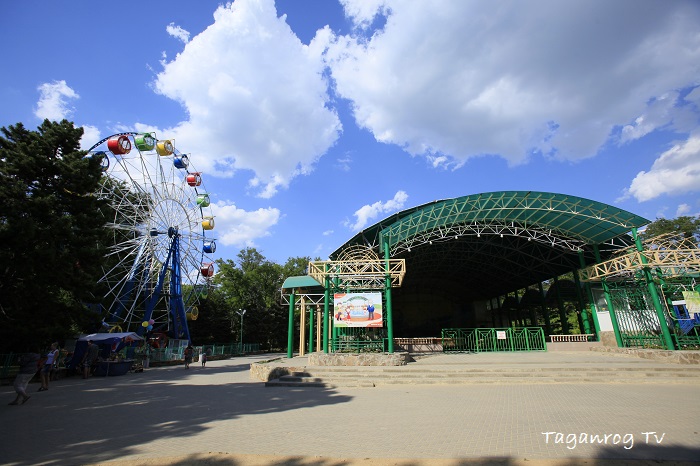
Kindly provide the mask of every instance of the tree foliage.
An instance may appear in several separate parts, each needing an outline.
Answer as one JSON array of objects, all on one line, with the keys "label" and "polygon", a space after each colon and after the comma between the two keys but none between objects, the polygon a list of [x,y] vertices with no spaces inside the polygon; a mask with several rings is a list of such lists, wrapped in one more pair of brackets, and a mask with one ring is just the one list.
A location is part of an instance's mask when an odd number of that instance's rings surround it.
[{"label": "tree foliage", "polygon": [[280,290],[284,280],[290,276],[304,274],[310,258],[306,257],[290,258],[283,266],[268,260],[256,248],[245,248],[238,253],[236,260],[226,259],[217,260],[217,273],[214,279],[214,286],[204,306],[200,307],[200,317],[189,325],[194,344],[241,342],[241,317],[239,312],[246,310],[243,320],[243,341],[249,343],[261,343],[265,349],[278,349],[287,347],[288,309],[281,301]]},{"label": "tree foliage", "polygon": [[32,340],[41,340],[41,344],[70,336],[83,327],[92,316],[83,303],[94,301],[93,290],[101,271],[104,239],[103,216],[98,214],[103,202],[95,196],[102,174],[100,159],[85,157],[86,152],[78,150],[83,131],[67,121],[55,122],[45,120],[36,131],[27,130],[21,123],[0,129],[0,174],[4,182],[0,185],[0,324],[2,331],[0,351],[20,350]]},{"label": "tree foliage", "polygon": [[647,226],[645,230],[640,235],[643,240],[655,237],[667,233],[672,233],[679,234],[686,238],[694,237],[696,242],[700,242],[700,217],[683,216],[673,219],[658,218]]}]

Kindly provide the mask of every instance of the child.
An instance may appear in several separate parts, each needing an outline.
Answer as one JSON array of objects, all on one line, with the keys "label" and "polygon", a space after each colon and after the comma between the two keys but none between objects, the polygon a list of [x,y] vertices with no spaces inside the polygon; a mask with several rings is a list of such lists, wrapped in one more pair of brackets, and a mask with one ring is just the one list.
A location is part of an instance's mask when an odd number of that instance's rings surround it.
[{"label": "child", "polygon": [[205,367],[207,360],[207,353],[204,351],[203,351],[201,356],[202,362],[202,367]]}]

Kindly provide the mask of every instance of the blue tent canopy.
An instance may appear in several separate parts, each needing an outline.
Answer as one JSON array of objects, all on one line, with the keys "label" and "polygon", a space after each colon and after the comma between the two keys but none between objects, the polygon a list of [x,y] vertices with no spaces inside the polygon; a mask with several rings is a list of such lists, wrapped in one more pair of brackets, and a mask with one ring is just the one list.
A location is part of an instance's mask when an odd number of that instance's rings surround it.
[{"label": "blue tent canopy", "polygon": [[123,342],[125,346],[140,346],[143,342],[145,340],[134,332],[122,332],[120,333],[96,333],[84,335],[78,338],[78,342],[86,342],[90,340],[99,345],[111,344]]}]

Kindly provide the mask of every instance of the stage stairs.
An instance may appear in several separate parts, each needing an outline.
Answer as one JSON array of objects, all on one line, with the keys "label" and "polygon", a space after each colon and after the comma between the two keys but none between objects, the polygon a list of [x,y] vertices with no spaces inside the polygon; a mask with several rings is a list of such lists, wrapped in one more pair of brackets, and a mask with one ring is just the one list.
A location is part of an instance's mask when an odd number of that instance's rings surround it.
[{"label": "stage stairs", "polygon": [[612,355],[605,353],[590,353],[578,354],[572,353],[529,353],[520,355],[466,354],[441,355],[412,362],[404,366],[317,366],[295,367],[286,374],[264,383],[268,387],[369,387],[402,385],[531,384],[549,384],[554,383],[577,384],[690,384],[700,387],[700,364],[678,364],[646,360],[628,356]]}]

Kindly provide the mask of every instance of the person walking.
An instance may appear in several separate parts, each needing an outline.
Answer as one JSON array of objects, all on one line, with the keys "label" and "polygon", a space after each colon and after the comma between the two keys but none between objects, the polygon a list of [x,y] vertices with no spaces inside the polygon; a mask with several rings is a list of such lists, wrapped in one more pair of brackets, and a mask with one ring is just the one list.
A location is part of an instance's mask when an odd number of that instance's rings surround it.
[{"label": "person walking", "polygon": [[205,367],[207,360],[208,354],[206,353],[208,352],[203,350],[201,356],[201,363],[202,367]]},{"label": "person walking", "polygon": [[10,402],[9,405],[18,405],[26,403],[30,397],[26,392],[27,387],[29,383],[39,369],[38,365],[40,358],[39,353],[28,352],[19,356],[19,370],[13,384],[14,389],[17,395],[14,401]]},{"label": "person walking", "polygon": [[193,348],[190,344],[185,348],[184,353],[184,355],[185,369],[189,369],[190,364],[192,363],[193,357]]},{"label": "person walking", "polygon": [[84,354],[81,362],[83,371],[83,379],[87,379],[89,377],[92,366],[96,363],[99,352],[99,347],[92,340],[88,340],[88,345]]},{"label": "person walking", "polygon": [[49,383],[51,376],[51,374],[58,362],[58,357],[59,353],[58,346],[58,342],[51,343],[50,351],[46,354],[46,359],[43,366],[40,371],[41,386],[38,391],[44,391],[48,390]]}]

